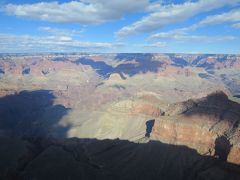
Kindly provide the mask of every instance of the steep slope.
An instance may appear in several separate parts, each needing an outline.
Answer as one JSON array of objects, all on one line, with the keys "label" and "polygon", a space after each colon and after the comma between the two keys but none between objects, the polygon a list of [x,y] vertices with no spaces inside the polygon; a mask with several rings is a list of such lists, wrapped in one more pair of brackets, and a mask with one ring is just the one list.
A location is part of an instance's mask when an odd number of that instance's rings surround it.
[{"label": "steep slope", "polygon": [[163,142],[174,144],[183,144],[198,150],[201,154],[207,154],[217,156],[225,156],[221,158],[240,165],[240,159],[239,155],[240,149],[239,139],[240,135],[240,105],[229,100],[227,96],[222,92],[217,92],[200,99],[186,101],[186,102],[174,104],[169,106],[165,113],[166,116],[156,119],[153,131],[154,137]]}]

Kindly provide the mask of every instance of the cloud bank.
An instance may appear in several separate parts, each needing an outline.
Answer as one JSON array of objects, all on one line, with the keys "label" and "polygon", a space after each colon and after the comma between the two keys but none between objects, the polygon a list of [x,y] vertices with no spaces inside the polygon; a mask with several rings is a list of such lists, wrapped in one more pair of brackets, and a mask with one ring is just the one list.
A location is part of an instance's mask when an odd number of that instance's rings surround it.
[{"label": "cloud bank", "polygon": [[116,34],[119,37],[129,36],[130,35],[142,32],[151,32],[159,29],[167,25],[174,23],[181,22],[190,18],[200,13],[205,12],[222,7],[228,5],[235,5],[239,3],[240,1],[238,0],[200,0],[196,2],[186,2],[183,4],[172,4],[163,6],[160,4],[155,4],[151,6],[149,6],[149,11],[153,11],[153,12],[134,23],[128,26],[126,26],[119,30]]},{"label": "cloud bank", "polygon": [[43,2],[31,4],[23,4],[19,5],[13,4],[7,4],[3,9],[6,13],[10,15],[14,15],[20,17],[25,17],[33,19],[52,22],[63,23],[78,23],[83,25],[96,24],[104,23],[109,21],[118,20],[128,13],[131,13],[139,11],[143,11],[149,4],[149,0],[139,0],[135,1],[123,0],[83,0],[79,1],[72,1],[63,3],[55,2]]}]

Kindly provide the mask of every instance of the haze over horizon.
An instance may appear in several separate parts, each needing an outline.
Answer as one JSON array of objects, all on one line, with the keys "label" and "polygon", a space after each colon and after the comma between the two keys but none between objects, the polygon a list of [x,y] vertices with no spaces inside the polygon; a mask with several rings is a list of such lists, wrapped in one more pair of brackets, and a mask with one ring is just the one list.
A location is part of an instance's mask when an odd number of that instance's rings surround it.
[{"label": "haze over horizon", "polygon": [[240,54],[240,45],[239,41],[240,35],[240,0],[208,0],[187,1],[173,0],[169,1],[163,0],[114,0],[110,1],[106,0],[99,1],[95,0],[68,1],[64,0],[45,1],[41,0],[2,0],[0,3],[0,53],[22,53],[45,52],[102,52],[113,53],[126,52],[130,53],[134,52],[153,53],[189,53]]}]

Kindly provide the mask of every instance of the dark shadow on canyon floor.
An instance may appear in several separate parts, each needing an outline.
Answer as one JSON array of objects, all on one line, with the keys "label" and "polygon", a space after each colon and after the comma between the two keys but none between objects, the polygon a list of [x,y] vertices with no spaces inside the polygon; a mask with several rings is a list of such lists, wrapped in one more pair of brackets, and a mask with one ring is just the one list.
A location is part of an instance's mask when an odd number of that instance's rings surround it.
[{"label": "dark shadow on canyon floor", "polygon": [[[140,144],[119,139],[111,140],[83,139],[74,138],[70,139],[40,139],[37,144],[24,140],[13,138],[0,137],[0,156],[1,160],[0,165],[0,178],[5,180],[10,179],[27,179],[50,180],[54,179],[63,180],[69,179],[74,180],[82,179],[91,180],[97,179],[102,180],[130,180],[134,179],[139,180],[156,180],[160,179],[165,180],[212,180],[217,179],[239,180],[240,176],[240,167],[211,157],[199,155],[196,151],[185,146],[180,146],[165,144],[158,141],[151,141],[145,144]],[[42,149],[36,152],[39,147]],[[3,150],[8,148],[8,152]]]},{"label": "dark shadow on canyon floor", "polygon": [[61,137],[65,137],[68,127],[64,127],[58,126],[58,123],[64,115],[66,115],[69,109],[66,108],[62,105],[54,105],[54,101],[55,97],[51,91],[47,90],[38,90],[36,91],[23,91],[16,94],[6,96],[0,98],[0,134],[5,134],[9,136],[28,137],[39,137],[48,136],[49,132],[53,131]]},{"label": "dark shadow on canyon floor", "polygon": [[232,147],[232,144],[231,146],[229,139],[228,141],[227,137],[223,136],[219,136],[221,137],[216,138],[215,143],[215,148],[214,146],[215,152],[214,156],[219,158],[219,159],[223,161],[227,161],[228,156]]},{"label": "dark shadow on canyon floor", "polygon": [[104,61],[95,61],[89,58],[85,58],[85,57],[79,59],[79,60],[73,62],[76,64],[88,65],[92,67],[99,75],[104,77],[107,78],[113,73],[117,73],[122,77],[120,78],[125,79],[124,74],[131,76],[133,76],[140,73],[154,72],[158,72],[158,71],[162,64],[162,62],[153,60],[153,55],[151,54],[118,54],[115,58],[116,61],[124,61],[129,63],[126,63],[120,64],[115,67],[113,67],[105,62]]},{"label": "dark shadow on canyon floor", "polygon": [[[64,180],[68,179],[75,180],[93,180],[97,179],[102,180],[150,180],[194,180],[222,179],[235,180],[240,180],[240,167],[236,165],[225,162],[215,158],[198,154],[196,150],[183,146],[165,144],[158,141],[151,141],[147,143],[136,143],[125,140],[116,139],[114,140],[106,140],[71,138],[67,138],[66,134],[70,127],[62,127],[56,126],[63,116],[67,113],[68,109],[61,105],[54,105],[55,96],[49,91],[39,90],[41,91],[24,91],[17,94],[0,98],[0,179],[9,180],[27,180],[31,179],[44,180]],[[146,125],[146,133],[151,132],[154,121],[150,120]],[[53,137],[47,134],[57,130],[61,132],[58,137]]]},{"label": "dark shadow on canyon floor", "polygon": [[89,58],[88,58],[82,57],[84,58],[81,58],[76,61],[73,62],[76,64],[88,65],[90,66],[101,76],[105,77],[109,77],[111,73],[115,72],[114,71],[114,68],[110,65],[107,64],[103,61],[95,61]]},{"label": "dark shadow on canyon floor", "polygon": [[146,130],[145,137],[150,137],[150,136],[152,132],[152,131],[155,121],[153,118],[152,120],[148,120],[146,123]]}]

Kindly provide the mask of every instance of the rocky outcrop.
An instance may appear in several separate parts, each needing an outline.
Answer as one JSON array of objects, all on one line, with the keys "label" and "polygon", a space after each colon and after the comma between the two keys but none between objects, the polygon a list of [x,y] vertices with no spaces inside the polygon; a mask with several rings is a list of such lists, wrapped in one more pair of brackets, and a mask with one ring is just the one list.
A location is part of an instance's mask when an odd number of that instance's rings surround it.
[{"label": "rocky outcrop", "polygon": [[144,103],[140,104],[136,104],[131,107],[133,108],[130,108],[130,112],[133,113],[138,114],[136,113],[144,114],[154,117],[158,117],[162,115],[163,111],[158,107],[150,104]]},{"label": "rocky outcrop", "polygon": [[217,152],[217,149],[221,148],[220,152],[226,151],[227,155],[227,160],[233,163],[240,164],[240,155],[238,154],[240,150],[238,141],[240,128],[239,126],[240,122],[240,105],[236,103],[229,100],[226,94],[222,92],[217,92],[200,99],[195,100],[191,100],[181,103],[177,103],[169,106],[165,113],[166,116],[157,119],[154,126],[153,131],[153,136],[157,139],[166,143],[186,145],[192,148],[196,149],[202,154],[209,154],[213,156],[217,156],[221,158],[222,155]]}]

